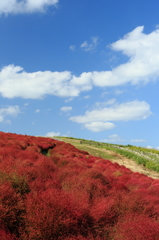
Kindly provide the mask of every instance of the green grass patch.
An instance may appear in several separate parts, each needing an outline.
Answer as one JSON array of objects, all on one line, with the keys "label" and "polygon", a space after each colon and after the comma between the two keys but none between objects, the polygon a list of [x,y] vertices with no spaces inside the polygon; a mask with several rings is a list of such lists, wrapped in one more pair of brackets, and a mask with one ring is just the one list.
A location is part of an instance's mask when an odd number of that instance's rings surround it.
[{"label": "green grass patch", "polygon": [[[139,156],[135,151],[141,152],[148,155],[150,153],[152,153],[159,154],[159,151],[155,149],[151,149],[133,146],[131,145],[121,145],[106,143],[99,142],[91,140],[81,139],[77,138],[61,137],[57,137],[61,140],[65,142],[69,143],[73,145],[77,148],[88,152],[90,154],[94,156],[100,157],[104,159],[107,159],[112,160],[116,158],[110,154],[103,152],[103,149],[110,150],[123,156],[133,160],[138,164],[142,165],[148,169],[153,170],[157,172],[159,172],[159,162],[151,160],[149,160],[143,156]],[[126,149],[130,149],[130,150],[134,151],[134,152],[131,152],[127,150]],[[91,148],[91,147],[95,147],[99,149],[98,150],[96,149]],[[127,148],[123,149],[117,147]]]}]

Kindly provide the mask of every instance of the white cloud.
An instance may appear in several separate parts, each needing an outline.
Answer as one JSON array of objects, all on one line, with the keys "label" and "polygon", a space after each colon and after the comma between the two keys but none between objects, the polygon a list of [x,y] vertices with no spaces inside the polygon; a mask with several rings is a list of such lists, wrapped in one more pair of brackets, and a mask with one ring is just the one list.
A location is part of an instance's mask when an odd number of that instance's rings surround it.
[{"label": "white cloud", "polygon": [[[77,97],[82,92],[91,90],[93,86],[104,87],[120,86],[128,83],[133,84],[147,83],[147,82],[155,80],[159,77],[159,28],[149,34],[143,34],[143,27],[138,27],[131,32],[125,35],[123,39],[119,40],[111,45],[112,50],[120,51],[131,59],[127,63],[119,65],[111,71],[91,72],[84,72],[77,76],[73,75],[70,71],[56,72],[47,71],[41,72],[42,71],[29,73],[25,72],[22,67],[18,66],[10,65],[2,68],[0,72],[0,93],[3,97],[12,98],[17,97],[39,99],[47,95],[53,95],[61,97]],[[85,42],[84,46],[88,45],[90,49],[89,44]]]},{"label": "white cloud", "polygon": [[77,116],[70,117],[70,120],[79,123],[85,123],[98,122],[117,121],[121,121],[140,120],[145,119],[151,115],[153,113],[151,113],[149,104],[144,101],[139,101],[135,100],[137,101],[128,102],[120,104],[116,104],[112,105],[109,107],[102,107],[102,109],[99,105],[98,108],[91,111],[86,111],[85,115]]},{"label": "white cloud", "polygon": [[73,110],[72,109],[72,107],[70,106],[64,106],[66,107],[61,107],[60,110],[66,112]]},{"label": "white cloud", "polygon": [[70,48],[70,50],[75,51],[75,47],[76,46],[72,45],[68,48]]},{"label": "white cloud", "polygon": [[71,97],[78,96],[80,92],[81,91],[85,89],[84,85],[80,86],[76,84],[77,86],[71,84],[70,79],[72,78],[71,73],[67,71],[61,72],[53,72],[47,71],[43,72],[39,71],[39,72],[28,73],[24,71],[22,67],[18,66],[10,65],[3,68],[0,73],[0,92],[4,98],[5,97],[10,98],[19,97],[27,99],[29,98],[34,99],[40,99],[44,97],[46,95],[53,95],[63,97]]},{"label": "white cloud", "polygon": [[70,85],[73,86],[81,91],[88,91],[92,89],[92,79],[91,81],[92,74],[91,72],[85,73],[87,72],[83,72],[79,77],[77,77],[73,75],[71,77]]},{"label": "white cloud", "polygon": [[50,6],[56,6],[59,0],[1,0],[0,3],[0,14],[8,14],[12,13],[14,14],[25,13],[40,12],[44,12],[47,7]]},{"label": "white cloud", "polygon": [[40,111],[40,109],[36,109],[35,112],[35,113],[39,113]]},{"label": "white cloud", "polygon": [[95,37],[91,37],[91,43],[88,43],[88,41],[83,42],[80,47],[84,50],[87,51],[91,51],[95,50],[95,49],[99,43],[99,39],[96,35]]},{"label": "white cloud", "polygon": [[117,142],[121,142],[125,141],[125,140],[121,138],[118,134],[115,134],[108,136],[108,139],[104,139],[100,141],[103,142],[108,142],[112,143]]},{"label": "white cloud", "polygon": [[[1,108],[0,111],[0,122],[1,122],[5,121],[5,117],[8,116],[16,117],[20,112],[20,110],[19,106],[15,105],[17,106],[8,106],[5,108]],[[6,120],[9,122],[10,122],[10,120]]]},{"label": "white cloud", "polygon": [[84,124],[84,127],[89,130],[93,132],[98,132],[112,129],[116,126],[112,123],[110,122],[90,122],[92,123],[88,123]]},{"label": "white cloud", "polygon": [[159,29],[156,30],[149,34],[144,34],[143,32],[144,28],[145,27],[141,26],[135,29],[131,32],[124,36],[124,38],[119,40],[115,43],[111,44],[112,50],[119,51],[120,51],[127,56],[131,58],[130,59],[127,63],[123,64],[112,70],[110,74],[114,80],[114,83],[119,84],[123,84],[127,82],[131,82],[132,84],[136,84],[142,82],[147,82],[151,80],[151,79],[155,79],[159,74],[159,53],[158,55],[159,49]]},{"label": "white cloud", "polygon": [[159,147],[156,147],[157,150],[159,150]]},{"label": "white cloud", "polygon": [[44,136],[49,137],[60,136],[60,132],[49,132]]},{"label": "white cloud", "polygon": [[[104,71],[98,72],[96,71],[92,72],[91,77],[92,85],[97,86],[104,87],[125,85],[125,84],[129,83],[133,85],[142,83],[146,83],[150,81],[156,80],[159,75],[159,28],[149,34],[144,34],[143,31],[145,27],[141,26],[136,28],[131,32],[124,36],[124,38],[119,40],[115,42],[110,45],[112,50],[116,51],[120,51],[124,54],[130,58],[128,62],[120,65],[114,68],[110,71]],[[84,45],[86,46],[87,42]]]},{"label": "white cloud", "polygon": [[142,139],[133,139],[129,142],[146,142],[146,140]]}]

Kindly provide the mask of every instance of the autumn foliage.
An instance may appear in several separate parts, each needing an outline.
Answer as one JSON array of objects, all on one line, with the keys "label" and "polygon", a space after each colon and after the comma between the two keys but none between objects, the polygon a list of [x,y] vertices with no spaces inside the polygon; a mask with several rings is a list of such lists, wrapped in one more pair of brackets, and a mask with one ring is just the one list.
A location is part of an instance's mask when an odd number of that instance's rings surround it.
[{"label": "autumn foliage", "polygon": [[114,164],[107,160],[89,155],[87,152],[79,150],[69,144],[49,138],[37,137],[0,132],[0,239],[3,240],[65,240],[129,240],[159,240],[159,180],[152,179],[142,174],[132,172],[123,166],[120,166],[116,163]]}]

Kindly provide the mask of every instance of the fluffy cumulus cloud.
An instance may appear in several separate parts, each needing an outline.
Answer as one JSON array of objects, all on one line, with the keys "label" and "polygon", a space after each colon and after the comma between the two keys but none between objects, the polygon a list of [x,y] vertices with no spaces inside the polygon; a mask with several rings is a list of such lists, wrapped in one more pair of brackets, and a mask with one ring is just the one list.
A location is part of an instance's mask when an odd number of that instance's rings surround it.
[{"label": "fluffy cumulus cloud", "polygon": [[71,117],[70,120],[80,123],[84,123],[102,121],[121,121],[140,120],[145,119],[151,115],[150,106],[149,104],[144,101],[140,101],[134,100],[136,101],[128,102],[120,104],[115,103],[109,107],[100,108],[100,107],[91,111],[86,111],[85,115]]},{"label": "fluffy cumulus cloud", "polygon": [[93,132],[97,132],[113,129],[115,126],[116,125],[110,122],[90,122],[92,123],[88,123],[84,124],[84,127],[89,130]]},{"label": "fluffy cumulus cloud", "polygon": [[55,6],[58,2],[60,0],[1,0],[0,3],[0,14],[7,14],[11,13],[15,14],[24,13],[30,13],[39,11],[40,12],[44,12],[46,8],[47,7],[53,5]]},{"label": "fluffy cumulus cloud", "polygon": [[111,74],[115,82],[118,81],[119,83],[132,82],[130,83],[135,84],[143,81],[146,82],[156,78],[159,74],[159,38],[159,29],[150,33],[151,34],[144,34],[143,32],[144,28],[145,27],[141,26],[135,29],[131,32],[124,36],[124,38],[119,40],[111,45],[112,49],[116,51],[120,51],[124,54],[130,58],[130,59],[127,63],[123,64],[112,70]]},{"label": "fluffy cumulus cloud", "polygon": [[72,109],[72,107],[70,106],[63,106],[65,107],[61,107],[60,110],[66,112],[73,110]]},{"label": "fluffy cumulus cloud", "polygon": [[[142,83],[146,83],[153,80],[157,79],[159,75],[159,28],[148,34],[143,33],[144,27],[140,25],[131,32],[126,35],[121,39],[111,44],[110,46],[113,51],[120,51],[125,55],[129,57],[129,61],[116,67],[110,71],[103,71],[99,72],[97,71],[91,72],[90,77],[93,85],[102,87],[117,86],[123,85],[129,83],[133,85]],[[87,48],[88,42],[83,43],[83,47]]]},{"label": "fluffy cumulus cloud", "polygon": [[141,83],[146,83],[153,80],[156,80],[159,75],[159,28],[148,34],[143,33],[144,27],[140,25],[131,32],[126,35],[121,39],[115,42],[110,45],[113,51],[120,51],[125,55],[129,57],[129,61],[116,67],[110,71],[104,71],[98,72],[96,71],[92,72],[91,78],[93,85],[98,86],[104,87],[109,86],[118,86],[123,85],[129,83],[133,85]]},{"label": "fluffy cumulus cloud", "polygon": [[60,136],[60,132],[49,132],[44,136],[49,137]]},{"label": "fluffy cumulus cloud", "polygon": [[15,105],[16,106],[8,106],[0,109],[0,122],[2,122],[6,120],[4,119],[8,116],[15,117],[20,113],[20,109],[19,106]]},{"label": "fluffy cumulus cloud", "polygon": [[111,129],[115,127],[115,125],[110,121],[122,121],[141,120],[145,119],[148,117],[152,114],[150,110],[150,108],[149,104],[144,101],[139,101],[135,100],[137,101],[128,102],[120,104],[116,103],[115,103],[108,107],[103,107],[103,106],[102,102],[100,107],[99,102],[96,109],[90,111],[86,111],[84,115],[74,116],[73,116],[69,118],[70,120],[78,123],[82,123],[85,128],[92,131],[101,131]]},{"label": "fluffy cumulus cloud", "polygon": [[[29,73],[25,72],[23,68],[19,66],[9,65],[2,68],[0,72],[0,93],[3,97],[12,98],[17,97],[37,99],[43,98],[46,95],[53,95],[61,97],[74,97],[79,96],[82,91],[89,91],[94,87],[107,87],[118,86],[130,83],[131,84],[138,84],[156,80],[159,76],[159,28],[149,34],[143,34],[144,27],[141,26],[124,36],[124,38],[119,40],[111,45],[112,50],[121,52],[130,58],[128,62],[120,65],[110,71],[104,71],[84,72],[77,76],[73,75],[70,71],[56,72],[47,71],[41,72],[42,71]],[[82,45],[87,47],[88,42]]]},{"label": "fluffy cumulus cloud", "polygon": [[61,97],[66,97],[70,96],[75,97],[73,96],[78,96],[80,92],[80,86],[79,88],[75,85],[71,85],[70,82],[71,77],[71,73],[67,71],[61,72],[49,72],[51,71],[40,72],[42,71],[30,73],[25,72],[22,67],[18,66],[10,65],[3,68],[0,73],[0,94],[4,97],[11,98],[18,97],[25,98],[38,99],[42,98],[46,95],[53,95]]},{"label": "fluffy cumulus cloud", "polygon": [[74,97],[78,96],[83,91],[88,91],[92,89],[91,77],[91,73],[82,73],[79,77],[73,76],[70,71],[59,72],[55,72],[47,71],[41,72],[41,71],[29,73],[25,72],[23,68],[19,66],[9,65],[2,68],[0,72],[0,93],[3,97],[12,98],[16,97],[36,99],[40,99],[47,95],[53,95],[61,97]]}]

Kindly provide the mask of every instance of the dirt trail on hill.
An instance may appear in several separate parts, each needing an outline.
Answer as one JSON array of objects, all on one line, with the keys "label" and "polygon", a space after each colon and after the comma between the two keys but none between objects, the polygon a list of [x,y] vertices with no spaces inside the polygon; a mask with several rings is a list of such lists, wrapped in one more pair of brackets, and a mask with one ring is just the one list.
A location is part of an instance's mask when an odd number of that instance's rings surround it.
[{"label": "dirt trail on hill", "polygon": [[[147,175],[149,177],[156,179],[159,179],[159,173],[156,172],[152,170],[150,170],[146,168],[142,165],[139,165],[134,161],[121,155],[110,150],[102,149],[102,151],[107,153],[115,157],[116,158],[109,160],[114,163],[115,163],[115,162],[119,164],[120,165],[124,165],[127,169],[128,167],[131,171],[135,172],[137,172]],[[91,146],[88,147],[94,149],[98,150],[98,148]]]},{"label": "dirt trail on hill", "polygon": [[[115,162],[119,164],[119,165],[123,165],[127,168],[134,172],[138,172],[146,175],[154,179],[159,179],[159,173],[156,172],[152,170],[150,170],[146,168],[142,165],[139,165],[134,161],[121,155],[110,150],[99,148],[92,146],[83,144],[79,144],[79,141],[74,139],[63,139],[61,138],[62,141],[69,143],[73,145],[77,148],[82,149],[86,151],[91,155],[99,156],[100,157],[99,151],[107,154],[112,157],[109,160],[109,157],[105,159],[107,159],[112,162],[115,163]],[[96,154],[92,154],[91,151],[92,150],[97,151]]]}]

